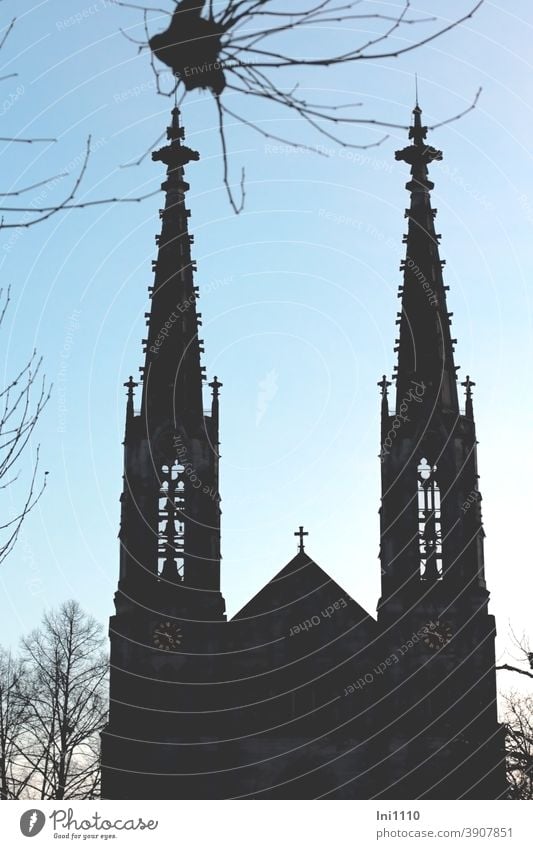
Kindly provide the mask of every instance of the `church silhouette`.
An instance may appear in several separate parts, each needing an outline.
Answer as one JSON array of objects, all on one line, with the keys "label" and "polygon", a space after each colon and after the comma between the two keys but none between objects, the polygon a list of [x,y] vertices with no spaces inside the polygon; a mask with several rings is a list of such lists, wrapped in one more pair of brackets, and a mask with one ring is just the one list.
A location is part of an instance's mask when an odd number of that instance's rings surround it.
[{"label": "church silhouette", "polygon": [[464,412],[460,403],[450,319],[430,195],[429,164],[442,158],[441,152],[428,145],[420,107],[415,105],[408,146],[395,155],[410,166],[408,222],[399,311],[394,403],[389,404],[390,381],[381,380],[381,594],[374,619],[305,552],[305,529],[297,531],[299,552],[228,622],[220,586],[219,407],[220,382],[214,377],[210,413],[204,413],[201,325],[188,225],[184,167],[200,156],[185,145],[179,110],[174,108],[166,146],[152,155],[167,166],[164,207],[154,271],[139,411],[135,407],[135,381],[128,381],[120,535],[120,575],[111,625],[110,717],[102,736],[102,796],[109,799],[495,799],[505,797],[504,732],[497,718],[493,617],[489,613],[483,561],[483,533],[471,379],[464,381]]}]

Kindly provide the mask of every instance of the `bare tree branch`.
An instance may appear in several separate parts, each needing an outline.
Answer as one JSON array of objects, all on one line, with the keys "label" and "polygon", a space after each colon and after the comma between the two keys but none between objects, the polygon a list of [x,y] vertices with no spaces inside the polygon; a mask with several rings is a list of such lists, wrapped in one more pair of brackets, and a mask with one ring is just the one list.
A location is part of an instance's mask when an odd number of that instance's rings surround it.
[{"label": "bare tree branch", "polygon": [[[469,20],[483,4],[484,0],[473,2],[461,17],[440,25],[434,16],[412,16],[412,0],[403,0],[396,13],[377,13],[374,8],[365,8],[366,0],[349,0],[345,4],[334,0],[320,0],[300,10],[288,9],[276,0],[227,0],[222,4],[197,0],[169,0],[169,9],[139,3],[117,2],[118,6],[143,12],[144,41],[123,33],[141,52],[148,47],[158,93],[169,96],[182,90],[182,96],[197,89],[205,89],[214,97],[223,162],[223,181],[232,208],[237,213],[243,209],[244,193],[241,171],[241,199],[236,201],[229,174],[229,148],[224,117],[229,116],[260,133],[263,137],[280,138],[277,134],[267,134],[260,121],[243,117],[243,109],[230,109],[227,104],[227,94],[258,98],[294,112],[308,129],[340,146],[364,149],[381,144],[387,136],[363,145],[345,137],[342,129],[354,124],[371,128],[399,126],[385,121],[354,116],[352,110],[361,104],[312,104],[297,93],[298,86],[290,88],[276,82],[276,74],[285,74],[290,69],[301,72],[308,68],[325,68],[351,63],[398,57],[430,43]],[[333,27],[340,40],[356,39],[359,31],[359,43],[346,49],[314,57],[301,55],[299,33]],[[174,83],[167,92],[163,90],[155,58],[173,71]],[[149,22],[155,17],[154,23],[158,28],[160,15],[168,15],[169,23],[167,30],[151,36]],[[479,91],[470,105],[459,113],[434,126],[440,126],[459,119],[476,107]],[[431,31],[406,41],[405,31],[432,24]],[[312,145],[295,140],[286,140],[291,146],[313,149]],[[142,163],[149,150],[137,160],[130,165]],[[368,37],[368,29],[376,31]]]},{"label": "bare tree branch", "polygon": [[[4,389],[0,391],[0,489],[8,489],[18,478],[20,473],[14,472],[14,468],[22,458],[42,412],[50,397],[50,387],[47,386],[45,377],[40,375],[42,362],[34,351],[29,359],[19,372]],[[15,545],[21,530],[23,523],[42,495],[46,484],[46,472],[40,484],[37,481],[39,466],[39,447],[37,447],[31,476],[21,508],[13,516],[3,519],[0,523],[0,564],[5,560]],[[10,289],[5,294],[0,288],[0,329],[4,320],[10,300]],[[37,393],[34,400],[35,389]]]},{"label": "bare tree branch", "polygon": [[216,99],[219,121],[219,132],[222,148],[224,169],[223,180],[226,187],[230,203],[235,213],[239,214],[244,207],[245,199],[245,169],[243,168],[241,174],[241,181],[240,186],[241,194],[241,198],[239,202],[236,201],[229,181],[229,173],[228,154],[226,142],[226,138],[224,128],[224,111],[221,105],[219,96],[217,94]]},{"label": "bare tree branch", "polygon": [[[63,210],[82,209],[93,206],[120,203],[134,203],[142,201],[157,193],[152,192],[136,197],[111,197],[85,202],[76,202],[75,198],[88,168],[91,152],[90,144],[91,140],[90,135],[87,140],[85,154],[79,171],[65,197],[56,203],[45,206],[37,199],[37,203],[24,207],[12,207],[0,204],[0,214],[4,213],[10,216],[23,214],[23,218],[7,221],[0,217],[0,230],[9,229],[28,228],[45,221]],[[44,179],[17,190],[0,192],[0,198],[16,197],[41,187],[46,186],[51,190],[58,186],[68,174],[62,173],[56,176]],[[0,136],[0,143],[8,145],[15,144],[29,145],[58,143],[56,138],[26,137],[14,136]],[[6,42],[15,27],[16,17],[7,26],[0,38],[0,52],[4,47]],[[18,75],[13,73],[0,77],[1,81]]]},{"label": "bare tree branch", "polygon": [[496,666],[496,670],[502,670],[511,671],[528,677],[533,679],[533,673],[523,670],[508,664],[503,664],[505,665]]}]

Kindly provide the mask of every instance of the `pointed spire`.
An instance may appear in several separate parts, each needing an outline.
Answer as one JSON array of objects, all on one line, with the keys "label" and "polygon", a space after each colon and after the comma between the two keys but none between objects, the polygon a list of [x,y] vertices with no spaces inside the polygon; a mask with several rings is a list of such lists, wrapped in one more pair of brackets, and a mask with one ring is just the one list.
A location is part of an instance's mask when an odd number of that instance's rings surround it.
[{"label": "pointed spire", "polygon": [[410,145],[396,153],[396,159],[409,163],[411,178],[406,187],[411,197],[407,211],[408,231],[404,237],[406,256],[402,264],[403,282],[400,288],[401,308],[397,322],[399,329],[395,412],[388,416],[386,376],[382,381],[382,499],[380,508],[382,585],[380,616],[396,622],[400,610],[412,611],[416,604],[426,605],[431,597],[431,586],[435,587],[435,599],[441,604],[449,587],[450,598],[469,597],[475,605],[487,603],[483,564],[483,530],[478,496],[476,509],[470,509],[465,499],[478,491],[476,439],[472,400],[472,380],[466,378],[466,415],[461,415],[453,345],[450,328],[451,316],[447,309],[439,247],[430,195],[433,185],[428,176],[428,164],[442,159],[442,153],[427,144],[421,108],[417,102],[413,112],[413,123],[409,131]]},{"label": "pointed spire", "polygon": [[[164,208],[160,210],[161,232],[156,238],[157,258],[153,261],[154,281],[150,288],[151,308],[145,315],[148,324],[142,382],[142,397],[139,416],[133,414],[133,390],[136,384],[131,378],[128,384],[128,422],[125,441],[125,488],[122,496],[121,535],[121,572],[120,589],[128,587],[121,605],[133,586],[144,604],[149,593],[155,596],[154,605],[174,606],[183,604],[182,589],[195,590],[187,596],[193,618],[224,618],[225,603],[220,592],[220,516],[218,432],[213,433],[213,422],[203,409],[203,368],[201,364],[202,342],[197,336],[202,316],[197,312],[198,288],[194,282],[195,264],[191,256],[191,245],[194,240],[188,229],[189,212],[184,201],[189,187],[184,178],[184,165],[199,158],[199,154],[185,145],[179,109],[175,106],[167,133],[169,143],[151,155],[153,159],[167,165],[166,179],[162,186],[165,196]],[[215,381],[213,405],[217,409],[219,384]]]},{"label": "pointed spire", "polygon": [[155,238],[159,248],[157,258],[153,263],[155,278],[151,292],[152,304],[149,316],[145,366],[143,370],[143,413],[157,423],[165,413],[171,421],[177,412],[191,422],[200,423],[203,417],[201,347],[198,331],[200,316],[197,312],[197,293],[193,275],[195,264],[191,257],[192,236],[188,233],[188,219],[190,214],[185,205],[185,195],[190,187],[184,178],[184,165],[199,158],[200,154],[183,144],[185,134],[180,121],[180,109],[176,106],[172,111],[171,125],[167,129],[168,144],[152,154],[152,160],[163,162],[167,167],[167,178],[161,187],[166,193],[165,207],[160,212],[162,223],[161,234]]},{"label": "pointed spire", "polygon": [[425,143],[428,129],[422,122],[422,111],[417,101],[413,111],[413,123],[409,130],[410,145],[395,154],[396,159],[410,165],[411,178],[405,187],[410,194],[410,205],[406,212],[408,231],[403,240],[407,246],[405,259],[400,266],[405,275],[401,289],[402,305],[399,322],[400,330],[398,344],[397,393],[396,404],[397,410],[414,382],[424,385],[426,399],[435,409],[458,410],[458,402],[452,338],[450,331],[450,316],[447,311],[442,269],[444,264],[439,255],[439,236],[435,233],[434,219],[436,212],[431,206],[430,191],[435,187],[428,177],[428,164],[442,159],[442,152]]}]

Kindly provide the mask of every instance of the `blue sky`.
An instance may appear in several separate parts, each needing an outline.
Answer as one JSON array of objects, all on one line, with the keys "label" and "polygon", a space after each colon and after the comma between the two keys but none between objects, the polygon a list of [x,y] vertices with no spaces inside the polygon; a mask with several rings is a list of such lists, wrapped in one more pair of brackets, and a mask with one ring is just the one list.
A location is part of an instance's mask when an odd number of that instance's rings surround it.
[{"label": "blue sky", "polygon": [[[371,613],[379,596],[379,401],[376,381],[392,368],[408,169],[394,160],[394,150],[406,144],[405,132],[394,130],[382,146],[361,152],[331,148],[329,157],[284,149],[243,127],[230,128],[230,163],[235,179],[246,166],[246,209],[238,218],[231,212],[221,182],[221,162],[212,100],[203,93],[190,96],[182,107],[188,142],[203,156],[187,172],[206,346],[205,366],[223,381],[222,410],[223,588],[230,614],[236,611],[296,552],[295,528],[307,525],[309,554]],[[508,623],[519,633],[529,625],[531,589],[530,558],[523,536],[531,512],[531,278],[533,266],[533,172],[531,168],[531,69],[528,59],[533,21],[529,0],[487,2],[472,22],[404,58],[307,73],[300,84],[314,98],[364,101],[361,115],[407,124],[414,101],[414,72],[418,71],[421,103],[428,123],[440,121],[466,107],[481,84],[484,92],[474,113],[433,133],[430,142],[444,151],[444,161],[432,167],[438,216],[461,377],[473,376],[486,540],[486,570],[503,650],[509,642]],[[36,346],[55,390],[35,436],[49,477],[47,490],[0,574],[0,642],[13,643],[39,619],[43,608],[73,596],[104,623],[110,613],[118,575],[118,529],[125,399],[122,383],[142,365],[141,346],[161,199],[62,213],[32,230],[0,232],[1,285],[11,284],[13,300],[2,332],[3,382]],[[80,169],[87,134],[92,134],[94,151],[78,199],[144,194],[157,189],[164,176],[160,165],[147,160],[137,168],[118,167],[136,157],[166,128],[171,102],[156,95],[148,61],[118,32],[120,25],[140,37],[137,14],[102,2],[6,0],[1,7],[4,22],[16,13],[20,21],[2,51],[3,74],[18,70],[19,78],[3,81],[2,135],[57,136],[57,145],[4,145],[1,152],[2,191],[11,191],[50,175]],[[309,144],[320,144],[290,115],[238,104],[279,132],[289,131]],[[426,2],[417,8],[451,18],[468,8],[468,1]],[[372,129],[353,130],[352,140],[366,143],[378,137]],[[43,201],[68,193],[69,178],[65,178]],[[339,36],[331,26],[318,40],[333,44]],[[2,511],[18,493],[15,487],[3,497]]]}]

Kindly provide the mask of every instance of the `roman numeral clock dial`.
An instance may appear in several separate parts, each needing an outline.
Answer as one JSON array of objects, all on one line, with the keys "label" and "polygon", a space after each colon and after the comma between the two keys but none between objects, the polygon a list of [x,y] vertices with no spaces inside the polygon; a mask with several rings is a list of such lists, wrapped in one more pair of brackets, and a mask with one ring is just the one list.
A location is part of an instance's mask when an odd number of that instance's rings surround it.
[{"label": "roman numeral clock dial", "polygon": [[176,651],[182,642],[182,631],[176,624],[166,621],[158,624],[153,632],[153,642],[155,647],[163,651]]},{"label": "roman numeral clock dial", "polygon": [[433,651],[437,651],[445,647],[453,639],[453,629],[450,623],[437,620],[438,621],[429,625],[424,638],[424,642],[427,647]]}]

